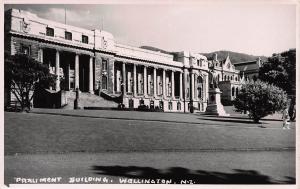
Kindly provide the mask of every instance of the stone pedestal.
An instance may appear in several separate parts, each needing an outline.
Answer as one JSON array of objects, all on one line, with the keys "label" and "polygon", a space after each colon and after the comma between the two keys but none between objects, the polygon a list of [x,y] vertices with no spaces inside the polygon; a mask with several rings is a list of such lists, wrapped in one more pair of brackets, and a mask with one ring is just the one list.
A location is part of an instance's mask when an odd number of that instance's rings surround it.
[{"label": "stone pedestal", "polygon": [[228,116],[230,115],[226,113],[222,104],[221,105],[221,101],[220,96],[221,92],[219,88],[214,88],[209,90],[209,97],[208,104],[206,109],[205,114],[211,115],[224,116]]}]

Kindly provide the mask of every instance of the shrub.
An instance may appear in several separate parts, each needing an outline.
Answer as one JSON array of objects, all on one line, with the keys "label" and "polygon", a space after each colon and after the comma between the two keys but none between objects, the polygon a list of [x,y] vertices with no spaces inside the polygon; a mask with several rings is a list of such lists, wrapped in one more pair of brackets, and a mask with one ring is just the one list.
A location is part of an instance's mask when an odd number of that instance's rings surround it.
[{"label": "shrub", "polygon": [[263,82],[259,80],[255,82],[250,82],[243,85],[239,93],[233,103],[236,109],[240,112],[249,111],[249,116],[254,122],[258,123],[260,119],[268,115],[272,114],[285,108],[287,104],[287,96],[285,92],[281,89],[273,85],[269,84]]}]

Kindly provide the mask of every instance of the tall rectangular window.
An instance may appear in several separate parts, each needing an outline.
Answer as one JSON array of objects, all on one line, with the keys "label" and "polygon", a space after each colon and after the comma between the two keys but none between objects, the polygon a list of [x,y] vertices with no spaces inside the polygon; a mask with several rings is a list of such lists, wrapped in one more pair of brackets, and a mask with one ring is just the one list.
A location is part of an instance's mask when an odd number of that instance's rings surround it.
[{"label": "tall rectangular window", "polygon": [[70,40],[72,40],[72,33],[71,32],[67,32],[66,30],[65,35],[65,39]]},{"label": "tall rectangular window", "polygon": [[82,43],[88,44],[88,36],[82,35]]},{"label": "tall rectangular window", "polygon": [[46,27],[46,35],[49,36],[54,37],[54,29],[49,27]]}]

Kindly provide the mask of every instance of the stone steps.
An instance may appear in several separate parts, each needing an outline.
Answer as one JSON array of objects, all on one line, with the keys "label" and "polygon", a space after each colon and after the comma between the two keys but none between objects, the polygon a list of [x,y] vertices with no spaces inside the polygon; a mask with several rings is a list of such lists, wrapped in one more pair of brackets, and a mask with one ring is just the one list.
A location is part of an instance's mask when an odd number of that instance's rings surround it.
[{"label": "stone steps", "polygon": [[[104,98],[94,94],[87,93],[81,92],[79,95],[79,101],[81,108],[86,107],[106,107],[104,108],[113,107],[117,107],[118,105],[117,103],[109,100],[104,99]],[[68,100],[68,105],[63,108],[65,109],[74,109],[74,101],[76,97],[76,93],[74,92],[68,92],[67,96]]]}]

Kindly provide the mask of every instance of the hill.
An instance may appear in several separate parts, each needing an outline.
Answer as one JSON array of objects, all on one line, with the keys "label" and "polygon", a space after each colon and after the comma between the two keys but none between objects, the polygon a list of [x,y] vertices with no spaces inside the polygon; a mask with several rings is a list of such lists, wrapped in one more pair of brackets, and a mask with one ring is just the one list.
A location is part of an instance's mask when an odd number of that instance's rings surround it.
[{"label": "hill", "polygon": [[[228,54],[229,54],[231,62],[234,63],[238,62],[253,61],[257,59],[259,57],[264,61],[268,60],[267,59],[267,57],[263,56],[256,56],[243,53],[234,52],[230,51],[222,50],[221,51],[217,51],[208,53],[199,53],[205,56],[209,59],[211,59],[213,58],[213,54],[217,53],[218,55],[218,60],[222,60],[226,58]],[[143,46],[139,47],[141,48],[153,51],[158,52],[169,54],[172,54],[172,52],[169,52],[162,49],[150,46]]]},{"label": "hill", "polygon": [[226,58],[229,53],[229,55],[230,59],[232,63],[241,62],[256,60],[259,57],[264,61],[268,60],[266,59],[268,58],[264,56],[256,56],[243,53],[234,52],[230,51],[222,50],[221,51],[217,51],[209,53],[199,53],[205,56],[209,59],[211,59],[213,58],[213,54],[217,53],[218,57],[218,60],[222,60]]}]

